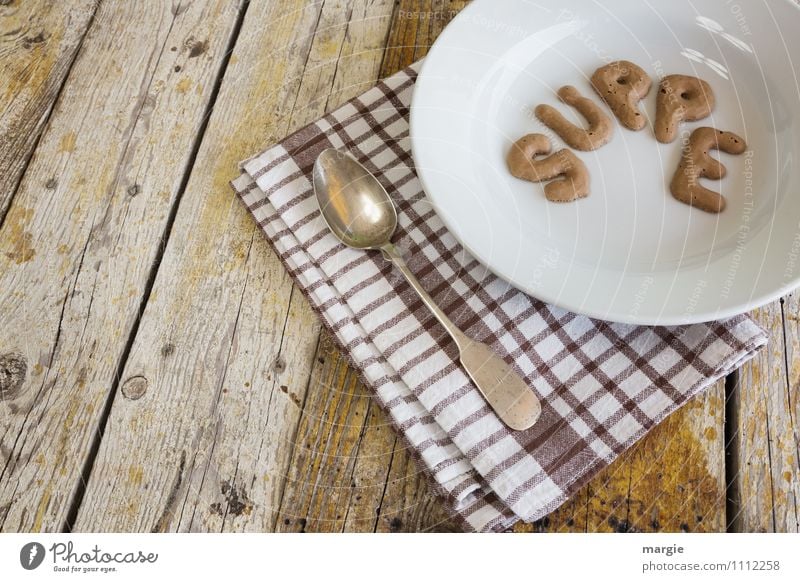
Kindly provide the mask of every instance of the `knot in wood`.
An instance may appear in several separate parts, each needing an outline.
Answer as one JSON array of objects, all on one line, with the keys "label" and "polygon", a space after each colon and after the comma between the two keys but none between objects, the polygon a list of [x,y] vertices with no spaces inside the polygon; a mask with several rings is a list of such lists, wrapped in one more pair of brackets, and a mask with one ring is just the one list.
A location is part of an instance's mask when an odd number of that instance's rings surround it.
[{"label": "knot in wood", "polygon": [[13,400],[18,395],[27,375],[27,362],[24,356],[18,353],[8,353],[0,355],[0,400]]},{"label": "knot in wood", "polygon": [[130,400],[138,400],[146,393],[148,386],[148,380],[142,376],[135,376],[128,379],[123,385],[121,389],[124,397]]}]

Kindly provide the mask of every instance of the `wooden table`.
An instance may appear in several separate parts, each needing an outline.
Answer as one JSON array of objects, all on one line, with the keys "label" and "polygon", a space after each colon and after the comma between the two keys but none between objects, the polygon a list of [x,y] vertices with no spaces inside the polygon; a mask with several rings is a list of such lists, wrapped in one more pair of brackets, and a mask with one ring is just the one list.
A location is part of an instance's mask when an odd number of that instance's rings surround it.
[{"label": "wooden table", "polygon": [[[412,459],[320,325],[228,185],[240,161],[424,55],[443,27],[467,2],[456,0],[295,0],[130,2],[126,0],[0,0],[0,513],[1,531],[435,531],[456,529],[442,505],[430,494]],[[739,372],[695,399],[596,478],[558,512],[518,531],[798,531],[800,330],[798,297],[791,295],[753,313],[771,333],[771,344]]]}]

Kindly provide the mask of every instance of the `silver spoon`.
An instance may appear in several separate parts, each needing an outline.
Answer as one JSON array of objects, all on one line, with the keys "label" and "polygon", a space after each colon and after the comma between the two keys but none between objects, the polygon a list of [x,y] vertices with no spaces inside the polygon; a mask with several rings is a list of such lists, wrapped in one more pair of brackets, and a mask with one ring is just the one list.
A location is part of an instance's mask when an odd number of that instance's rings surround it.
[{"label": "silver spoon", "polygon": [[539,417],[541,408],[538,398],[519,375],[486,345],[472,340],[462,333],[438,307],[420,284],[390,241],[397,225],[396,209],[386,191],[374,176],[350,155],[335,149],[327,149],[320,154],[315,163],[313,171],[314,190],[324,219],[331,230],[344,244],[359,249],[380,250],[384,258],[396,266],[432,313],[445,328],[457,345],[461,363],[486,400],[502,420],[512,429],[523,430],[531,427]]}]

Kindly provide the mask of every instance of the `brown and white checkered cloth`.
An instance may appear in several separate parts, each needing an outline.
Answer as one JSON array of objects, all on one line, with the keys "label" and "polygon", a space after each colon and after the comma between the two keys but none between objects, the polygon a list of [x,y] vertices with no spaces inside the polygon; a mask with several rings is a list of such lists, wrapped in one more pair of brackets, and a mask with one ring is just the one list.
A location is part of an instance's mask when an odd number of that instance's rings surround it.
[{"label": "brown and white checkered cloth", "polygon": [[[242,164],[243,172],[233,186],[320,317],[344,349],[396,429],[405,438],[437,492],[445,496],[467,530],[503,530],[519,519],[533,521],[554,510],[604,467],[688,399],[740,365],[767,341],[766,334],[745,315],[714,323],[674,327],[653,327],[604,323],[542,303],[492,275],[460,246],[443,224],[424,195],[410,156],[408,109],[417,72],[417,64],[379,83],[376,87]],[[382,182],[398,207],[399,225],[394,241],[425,288],[454,322],[472,338],[485,342],[515,366],[542,400],[543,414],[532,429],[516,432],[506,428],[485,402],[457,362],[454,346],[403,278],[378,253],[352,250],[339,243],[322,221],[311,183],[312,166],[320,151],[330,147],[348,150]]]}]

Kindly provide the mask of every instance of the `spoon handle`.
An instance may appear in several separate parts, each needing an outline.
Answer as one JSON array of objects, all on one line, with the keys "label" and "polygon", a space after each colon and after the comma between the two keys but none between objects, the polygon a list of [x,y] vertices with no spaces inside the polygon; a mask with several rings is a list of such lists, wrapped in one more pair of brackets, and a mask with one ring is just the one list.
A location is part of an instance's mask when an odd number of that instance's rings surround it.
[{"label": "spoon handle", "polygon": [[460,360],[464,368],[486,400],[504,423],[514,430],[523,430],[531,427],[538,418],[541,412],[540,402],[532,390],[518,373],[487,346],[469,338],[447,317],[421,285],[402,257],[390,242],[379,248],[385,259],[393,263],[401,272],[423,302],[451,336],[458,347]]},{"label": "spoon handle", "polygon": [[461,331],[438,306],[421,285],[415,276],[408,267],[405,261],[396,249],[390,242],[380,248],[384,258],[392,263],[401,271],[405,278],[425,304],[443,326],[455,342],[460,351],[470,340]]}]

